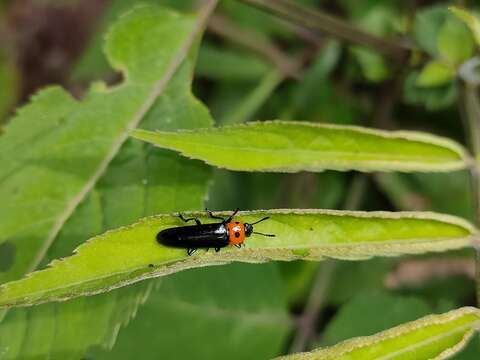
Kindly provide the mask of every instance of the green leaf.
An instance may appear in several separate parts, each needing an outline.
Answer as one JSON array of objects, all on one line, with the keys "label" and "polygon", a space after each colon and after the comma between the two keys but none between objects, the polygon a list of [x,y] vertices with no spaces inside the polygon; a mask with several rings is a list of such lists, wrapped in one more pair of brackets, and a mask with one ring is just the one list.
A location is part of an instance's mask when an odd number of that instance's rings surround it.
[{"label": "green leaf", "polygon": [[472,33],[478,46],[480,46],[480,19],[476,16],[466,10],[463,9],[458,7],[452,7],[454,6],[448,8],[452,12],[459,18],[468,26]]},{"label": "green leaf", "polygon": [[140,7],[125,16],[112,30],[107,38],[106,51],[109,59],[116,70],[122,71],[126,79],[124,83],[108,90],[103,83],[93,86],[82,102],[77,102],[59,88],[50,88],[39,93],[28,106],[24,107],[6,128],[6,133],[0,139],[0,197],[4,205],[0,208],[0,243],[8,242],[14,247],[16,256],[12,265],[7,271],[0,274],[0,282],[13,279],[36,267],[62,226],[80,202],[93,187],[128,136],[128,130],[137,126],[151,107],[183,60],[202,27],[205,17],[216,1],[211,1],[199,17],[185,16],[157,7]]},{"label": "green leaf", "polygon": [[438,54],[438,35],[448,15],[448,9],[444,6],[437,5],[435,6],[427,7],[415,12],[414,33],[415,39],[418,45],[429,54],[435,58]]},{"label": "green leaf", "polygon": [[[3,359],[48,358],[55,359],[78,359],[83,357],[86,348],[92,344],[109,344],[113,342],[118,331],[118,327],[128,322],[140,304],[144,301],[150,290],[150,285],[142,282],[141,286],[131,287],[100,296],[87,298],[79,298],[69,302],[45,304],[40,306],[27,309],[13,309],[8,312],[6,317],[0,325],[0,353]],[[85,238],[102,231],[102,208],[98,192],[94,191],[77,209],[75,213],[64,226],[57,240],[49,251],[49,255],[54,254],[60,255],[70,246],[81,243]],[[25,345],[16,349],[10,345],[20,340]],[[12,328],[26,328],[27,332],[19,332],[11,331]],[[127,200],[133,200],[135,193],[131,192],[130,196],[125,193]],[[108,195],[104,200],[108,203],[113,200]],[[95,321],[95,327],[90,326]]]},{"label": "green leaf", "polygon": [[[274,265],[232,264],[224,267],[211,267],[175,274],[163,280],[158,290],[153,291],[147,303],[141,307],[134,322],[120,334],[118,341],[111,352],[103,351],[92,351],[87,358],[108,360],[113,359],[117,360],[139,358],[143,360],[158,359],[194,359],[198,360],[223,359],[235,360],[248,359],[270,359],[280,353],[294,323],[289,316],[283,287]],[[179,339],[189,339],[188,346],[179,346]]]},{"label": "green leaf", "polygon": [[[133,143],[129,141],[124,145],[97,186],[102,201],[94,206],[80,206],[64,227],[49,251],[48,258],[65,256],[87,238],[108,229],[128,224],[139,217],[157,212],[201,208],[205,197],[209,172],[203,164],[187,160],[161,150]],[[10,350],[6,350],[6,358],[24,358],[30,353],[42,359],[49,356],[53,359],[78,359],[83,357],[87,348],[94,345],[110,348],[115,342],[119,327],[129,323],[139,308],[147,299],[155,283],[140,283],[140,284],[92,297],[75,299],[71,301],[54,304],[46,304],[28,309],[12,309],[0,326],[0,333],[5,330],[6,334],[0,341],[0,353],[6,349],[11,349],[10,345],[15,336],[28,337],[29,346],[20,348],[18,355]],[[183,70],[174,77],[165,94],[171,94],[173,99],[182,103],[184,108],[191,106],[192,110],[201,105],[192,98],[193,106],[185,101],[175,84],[182,82],[188,84],[190,74]],[[169,115],[184,127],[189,124],[197,124],[201,120],[203,126],[211,125],[211,118],[203,116],[200,108],[195,111],[174,113]],[[26,322],[25,327],[29,328],[28,333],[16,334],[8,331],[13,322]],[[153,108],[166,114],[171,110],[157,101]],[[155,117],[158,126],[168,128],[169,124],[162,124],[164,117]],[[99,223],[95,229],[90,231],[89,222]],[[163,168],[168,169],[159,176],[158,170]],[[25,312],[25,316],[19,316],[14,312]],[[188,197],[182,190],[188,186]],[[95,332],[91,328],[91,322],[95,322]]]},{"label": "green leaf", "polygon": [[479,336],[478,332],[462,351],[456,354],[449,359],[453,360],[477,360],[479,352],[480,352],[480,334]]},{"label": "green leaf", "polygon": [[[148,145],[129,140],[122,147],[97,185],[96,190],[78,208],[62,229],[47,253],[49,259],[65,256],[86,239],[109,229],[128,224],[142,216],[159,212],[202,208],[210,172],[205,165],[179,157]],[[125,326],[135,315],[140,305],[146,301],[155,283],[138,284],[94,297],[80,298],[67,302],[43,305],[27,309],[11,309],[0,326],[0,359],[40,358],[61,359],[82,359],[87,348],[93,345],[113,347],[120,327]],[[175,126],[184,128],[199,126],[203,127],[212,125],[212,120],[204,106],[191,95],[190,86],[195,56],[188,56],[167,86],[162,97],[158,98],[140,124],[145,128],[157,128],[170,129]],[[27,345],[16,350],[11,344],[23,339]],[[12,329],[27,328],[28,332],[15,333]],[[165,171],[159,176],[158,170],[162,167],[171,171]],[[188,196],[184,196],[183,187],[189,187]]]},{"label": "green leaf", "polygon": [[[24,279],[5,284],[0,287],[0,306],[30,305],[47,301],[71,298],[77,296],[102,292],[144,279],[160,276],[195,267],[227,263],[232,261],[261,262],[269,260],[319,260],[328,257],[351,260],[364,259],[374,256],[391,256],[448,250],[468,246],[476,230],[464,220],[449,216],[431,213],[419,213],[357,212],[326,210],[269,210],[238,213],[238,220],[251,223],[266,215],[272,218],[258,226],[261,232],[277,234],[274,239],[252,234],[243,249],[227,248],[218,253],[199,251],[198,255],[189,257],[185,249],[165,247],[156,241],[156,234],[163,229],[185,224],[175,215],[162,215],[146,218],[133,225],[115,230],[93,238],[78,248],[75,255],[65,259],[53,261],[47,269],[32,273]],[[212,222],[204,213],[189,213],[188,217],[197,217],[203,222]]]},{"label": "green leaf", "polygon": [[475,308],[466,307],[439,315],[431,315],[390,329],[372,336],[354,338],[330,347],[313,351],[309,353],[299,353],[281,358],[291,360],[313,358],[325,360],[333,359],[337,360],[346,359],[354,359],[358,360],[365,359],[396,358],[417,360],[438,359],[444,359],[461,350],[472,336],[480,327],[480,311]]},{"label": "green leaf", "polygon": [[474,49],[474,41],[470,33],[464,24],[454,17],[450,16],[447,19],[440,30],[437,40],[437,47],[441,56],[452,64],[458,65],[465,61],[473,55]]},{"label": "green leaf", "polygon": [[423,68],[416,80],[416,85],[420,87],[434,87],[446,84],[452,80],[455,75],[455,70],[452,65],[436,61],[431,61]]},{"label": "green leaf", "polygon": [[131,131],[132,136],[161,147],[178,151],[189,157],[202,160],[212,165],[238,171],[267,171],[278,172],[321,171],[326,169],[372,171],[447,171],[464,168],[469,160],[464,150],[458,145],[447,139],[425,134],[412,132],[391,132],[348,126],[323,125],[298,122],[271,121],[267,122],[254,122],[244,125],[189,131],[167,132],[151,132],[140,130]]},{"label": "green leaf", "polygon": [[352,47],[351,50],[353,54],[358,62],[361,68],[362,72],[366,79],[372,82],[381,82],[386,80],[390,76],[391,72],[382,56],[370,50],[366,49],[362,47]]},{"label": "green leaf", "polygon": [[[127,304],[131,302],[132,288],[125,289],[123,297],[117,299],[113,293],[106,302],[106,296],[76,299],[67,303],[47,304],[27,309],[11,309],[0,325],[0,353],[3,359],[18,359],[27,358],[78,359],[82,357],[86,346],[97,341],[106,341],[112,336],[109,332],[114,333],[114,328],[131,317],[131,311],[115,312],[115,307],[122,303]],[[102,231],[102,216],[100,198],[97,191],[93,191],[79,207],[63,228],[55,243],[49,250],[49,254],[56,254],[60,257],[66,247],[78,245],[86,238]],[[16,349],[10,345],[20,340],[26,345]],[[27,328],[27,332],[17,332],[12,329]],[[90,325],[94,318],[96,326],[93,331]]]},{"label": "green leaf", "polygon": [[151,5],[162,5],[182,11],[191,11],[192,7],[192,0],[131,0],[127,1],[123,0],[111,0],[108,5],[104,10],[99,20],[96,19],[95,30],[91,35],[89,40],[77,61],[72,67],[70,76],[72,81],[77,82],[101,78],[104,79],[113,75],[107,58],[103,50],[104,40],[112,24],[122,15],[136,6]]}]

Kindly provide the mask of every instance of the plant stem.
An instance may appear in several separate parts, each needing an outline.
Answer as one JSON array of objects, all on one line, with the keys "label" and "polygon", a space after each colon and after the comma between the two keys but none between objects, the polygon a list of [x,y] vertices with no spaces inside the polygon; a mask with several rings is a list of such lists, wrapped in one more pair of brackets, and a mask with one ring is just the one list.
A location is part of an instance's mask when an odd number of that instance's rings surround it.
[{"label": "plant stem", "polygon": [[318,320],[320,310],[321,310],[326,298],[335,269],[335,264],[332,260],[328,260],[318,268],[312,288],[303,313],[298,322],[298,330],[290,348],[290,353],[297,353],[305,350],[313,337],[315,330],[315,325]]},{"label": "plant stem", "polygon": [[[477,162],[480,157],[480,100],[478,92],[480,85],[480,58],[473,58],[461,66],[459,74],[462,81],[461,112],[471,149],[474,156],[474,160],[470,170],[471,185],[474,197],[474,202],[476,218],[475,221],[478,229],[480,226],[480,176]],[[476,278],[477,304],[480,308],[480,243],[478,237],[472,241],[476,254]]]},{"label": "plant stem", "polygon": [[396,60],[400,61],[408,57],[413,48],[406,43],[384,39],[371,34],[352,26],[346,22],[340,19],[311,8],[306,7],[289,0],[238,0],[276,15],[305,28],[321,32],[356,44],[365,46]]}]

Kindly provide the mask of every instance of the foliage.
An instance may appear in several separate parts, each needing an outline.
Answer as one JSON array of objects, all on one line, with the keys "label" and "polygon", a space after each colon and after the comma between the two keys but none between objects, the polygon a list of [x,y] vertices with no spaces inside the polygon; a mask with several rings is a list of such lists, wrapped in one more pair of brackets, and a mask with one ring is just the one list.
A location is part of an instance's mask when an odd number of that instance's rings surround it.
[{"label": "foliage", "polygon": [[[472,300],[480,295],[480,279],[474,279],[472,250],[477,244],[480,208],[475,198],[480,188],[476,174],[480,148],[478,57],[480,48],[479,8],[450,7],[443,1],[423,3],[413,10],[404,1],[344,0],[338,2],[250,0],[158,0],[138,1],[114,0],[103,6],[89,2],[5,2],[0,5],[0,99],[0,359],[37,359],[272,358],[285,353],[288,359],[394,358],[419,359],[478,359],[480,315]],[[268,215],[269,219],[254,228],[275,238],[252,234],[241,249],[229,246],[218,252],[201,250],[189,257],[185,249],[167,247],[156,242],[156,234],[163,229],[184,225],[177,215],[180,211],[205,223],[214,222],[203,209],[207,206],[224,217],[240,206],[236,221],[253,223]],[[18,20],[18,14],[48,14],[58,16],[45,31],[39,23]],[[68,28],[74,41],[49,49],[48,41],[32,46],[45,36],[50,40]],[[47,69],[46,86],[30,93],[37,81],[29,67],[34,63]],[[81,14],[98,14],[88,21],[80,22]],[[16,6],[33,7],[20,13]]]},{"label": "foliage", "polygon": [[418,320],[398,326],[373,336],[356,338],[325,349],[315,351],[310,354],[297,354],[285,357],[283,359],[306,359],[310,358],[325,359],[366,359],[379,358],[393,354],[404,359],[445,359],[451,356],[457,349],[462,347],[474,334],[477,329],[480,315],[478,310],[474,308],[463,308],[445,314],[428,316]]}]

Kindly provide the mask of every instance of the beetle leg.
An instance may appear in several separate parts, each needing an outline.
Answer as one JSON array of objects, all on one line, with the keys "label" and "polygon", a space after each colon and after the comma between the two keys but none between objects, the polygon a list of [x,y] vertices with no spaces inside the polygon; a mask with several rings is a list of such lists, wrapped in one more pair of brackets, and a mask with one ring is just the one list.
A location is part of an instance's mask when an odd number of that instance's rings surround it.
[{"label": "beetle leg", "polygon": [[218,252],[220,251],[220,248],[215,248],[215,251]]},{"label": "beetle leg", "polygon": [[197,218],[191,218],[185,219],[181,213],[180,214],[179,212],[178,217],[185,222],[190,222],[188,221],[194,220],[196,223],[196,225],[201,225],[201,223],[199,219]]},{"label": "beetle leg", "polygon": [[197,249],[193,248],[189,248],[188,250],[187,248],[187,253],[190,257]]},{"label": "beetle leg", "polygon": [[242,244],[235,244],[235,245],[237,248],[241,248],[242,246]]},{"label": "beetle leg", "polygon": [[219,219],[223,221],[225,221],[225,219],[224,218],[219,216],[215,216],[212,212],[212,211],[207,210],[209,209],[205,209],[211,218],[215,219]]}]

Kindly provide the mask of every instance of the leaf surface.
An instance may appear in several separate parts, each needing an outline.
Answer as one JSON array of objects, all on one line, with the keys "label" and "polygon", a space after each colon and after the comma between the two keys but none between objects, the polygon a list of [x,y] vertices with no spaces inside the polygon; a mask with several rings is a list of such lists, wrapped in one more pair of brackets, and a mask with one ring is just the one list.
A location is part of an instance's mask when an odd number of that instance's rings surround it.
[{"label": "leaf surface", "polygon": [[16,278],[37,266],[65,222],[93,187],[128,136],[128,130],[137,127],[180,65],[201,29],[206,16],[216,3],[211,0],[199,17],[189,16],[180,17],[177,13],[157,7],[140,7],[123,17],[107,36],[106,50],[108,59],[115,69],[123,73],[125,82],[108,90],[103,83],[92,87],[82,102],[75,101],[64,91],[57,87],[44,90],[34,97],[31,103],[19,111],[17,116],[11,120],[0,140],[0,196],[2,203],[0,210],[0,246],[6,243],[12,249],[11,266],[0,274],[0,283]]},{"label": "leaf surface", "polygon": [[265,171],[280,172],[321,171],[326,169],[372,171],[449,171],[465,167],[469,161],[468,156],[461,146],[447,139],[426,134],[411,132],[390,132],[350,126],[323,125],[298,122],[270,121],[268,122],[255,122],[244,125],[189,131],[165,132],[150,132],[136,129],[131,134],[135,138],[152,143],[157,146],[181,152],[185,156],[201,160],[218,167],[241,171]]},{"label": "leaf surface", "polygon": [[[246,247],[241,249],[229,247],[218,253],[201,251],[189,257],[185,249],[172,248],[161,245],[156,241],[156,234],[163,229],[185,225],[176,215],[161,215],[145,218],[133,225],[108,232],[91,239],[77,249],[75,255],[65,259],[53,261],[47,269],[35,272],[21,280],[8,283],[0,287],[0,306],[29,305],[52,300],[66,299],[81,295],[103,292],[144,279],[165,275],[189,268],[226,263],[233,261],[260,262],[271,260],[319,260],[325,257],[352,260],[369,258],[373,256],[392,256],[462,248],[469,245],[470,239],[476,231],[469,223],[455,217],[431,213],[418,213],[358,212],[323,210],[272,210],[239,213],[236,220],[251,223],[266,215],[272,217],[256,227],[257,231],[276,234],[275,239],[253,234],[246,242]],[[188,213],[189,217],[196,216],[203,222],[213,222],[203,213]]]},{"label": "leaf surface", "polygon": [[439,315],[432,315],[401,325],[371,336],[354,338],[330,347],[321,349],[308,353],[300,353],[280,358],[285,360],[306,359],[336,360],[349,359],[361,360],[366,359],[395,359],[410,360],[445,359],[462,349],[475,332],[480,328],[480,311],[475,308],[466,307]]},{"label": "leaf surface", "polygon": [[419,75],[416,81],[416,85],[419,87],[426,87],[424,88],[439,86],[443,85],[447,83],[453,79],[455,75],[455,70],[452,65],[436,61],[432,61],[427,64],[422,70]]},{"label": "leaf surface", "polygon": [[[269,359],[280,354],[293,324],[289,315],[282,282],[276,271],[276,267],[274,263],[258,265],[248,264],[231,264],[224,267],[210,267],[175,274],[162,280],[159,289],[153,291],[145,305],[140,308],[136,319],[120,335],[115,347],[110,351],[96,351],[88,358],[107,360],[111,359],[120,360],[138,357],[143,360],[166,359],[194,359],[199,360],[222,359],[240,360],[245,359]],[[179,339],[189,339],[188,346],[179,346]]]},{"label": "leaf surface", "polygon": [[[140,217],[159,212],[202,208],[210,172],[204,164],[187,160],[151,146],[128,140],[115,157],[90,196],[77,209],[64,226],[47,253],[47,260],[65,256],[86,239],[109,229],[129,224]],[[143,282],[136,285],[93,297],[75,299],[69,302],[45,304],[27,309],[11,309],[0,325],[0,359],[44,358],[55,359],[79,359],[84,357],[87,348],[94,345],[110,348],[115,342],[120,329],[131,321],[141,304],[146,301],[157,282]],[[205,107],[191,94],[190,84],[195,58],[193,50],[166,87],[165,91],[142,120],[141,127],[169,129],[175,126],[185,128],[199,126],[210,126],[213,122]],[[182,187],[189,187],[188,196],[183,196]],[[17,348],[10,345],[23,341],[23,346]],[[184,177],[193,172],[195,176]],[[29,329],[22,332],[15,329]],[[169,171],[158,172],[163,168]],[[170,31],[176,32],[173,26]]]},{"label": "leaf surface", "polygon": [[480,46],[480,19],[472,13],[464,9],[457,7],[452,6],[448,8],[452,12],[468,26],[472,33],[478,46]]},{"label": "leaf surface", "polygon": [[458,19],[453,16],[449,16],[443,25],[438,35],[437,42],[437,47],[440,55],[452,64],[456,65],[460,64],[470,58],[474,52],[475,42],[468,28]]}]

